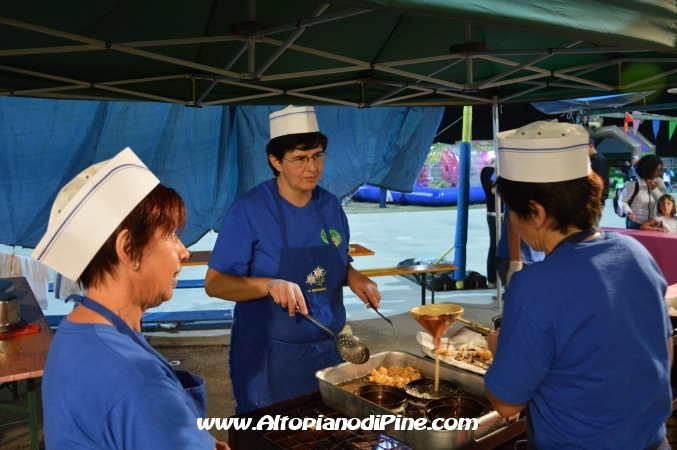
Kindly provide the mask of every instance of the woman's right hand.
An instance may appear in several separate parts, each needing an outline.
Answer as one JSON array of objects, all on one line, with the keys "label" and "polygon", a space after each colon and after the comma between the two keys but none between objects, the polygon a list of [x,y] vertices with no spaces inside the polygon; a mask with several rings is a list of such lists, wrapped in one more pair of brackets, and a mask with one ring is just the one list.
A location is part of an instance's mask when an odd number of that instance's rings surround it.
[{"label": "woman's right hand", "polygon": [[626,214],[629,219],[633,221],[636,221],[636,215],[631,211]]},{"label": "woman's right hand", "polygon": [[487,343],[487,346],[493,355],[495,355],[498,341],[499,337],[500,329],[498,329],[493,333],[488,334],[485,338]]},{"label": "woman's right hand", "polygon": [[306,315],[308,312],[302,292],[300,288],[297,284],[280,279],[272,279],[268,285],[268,294],[276,304],[288,310],[290,317],[294,316],[298,308],[302,314]]}]

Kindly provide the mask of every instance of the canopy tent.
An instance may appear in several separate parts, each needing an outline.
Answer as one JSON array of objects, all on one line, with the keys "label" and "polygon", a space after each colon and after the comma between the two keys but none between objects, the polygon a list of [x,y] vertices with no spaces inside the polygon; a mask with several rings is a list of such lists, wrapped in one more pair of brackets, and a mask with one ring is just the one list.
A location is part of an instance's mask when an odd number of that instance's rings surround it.
[{"label": "canopy tent", "polygon": [[492,105],[494,131],[498,131],[498,104],[526,102],[662,89],[677,86],[675,18],[674,0],[592,0],[585,2],[550,0],[342,0],[329,4],[311,0],[140,0],[64,1],[27,0],[0,6],[0,95],[99,100],[150,100],[189,106],[310,104],[361,107],[398,106]]},{"label": "canopy tent", "polygon": [[0,95],[38,96],[51,98],[149,100],[196,106],[235,104],[328,104],[364,107],[386,105],[460,105],[534,101],[656,89],[677,85],[675,19],[675,1],[599,0],[566,3],[559,0],[341,0],[330,4],[301,0],[140,0],[64,1],[26,0],[6,3],[0,9]]}]

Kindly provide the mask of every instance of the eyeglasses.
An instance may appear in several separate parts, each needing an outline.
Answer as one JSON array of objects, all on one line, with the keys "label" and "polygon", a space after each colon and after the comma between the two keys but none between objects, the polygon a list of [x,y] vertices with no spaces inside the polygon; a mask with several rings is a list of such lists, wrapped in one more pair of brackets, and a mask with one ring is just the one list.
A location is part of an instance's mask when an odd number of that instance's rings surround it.
[{"label": "eyeglasses", "polygon": [[294,159],[282,158],[292,163],[296,167],[305,167],[309,162],[311,157],[316,164],[323,164],[326,160],[328,156],[327,152],[322,151],[311,156],[301,156],[293,158]]}]

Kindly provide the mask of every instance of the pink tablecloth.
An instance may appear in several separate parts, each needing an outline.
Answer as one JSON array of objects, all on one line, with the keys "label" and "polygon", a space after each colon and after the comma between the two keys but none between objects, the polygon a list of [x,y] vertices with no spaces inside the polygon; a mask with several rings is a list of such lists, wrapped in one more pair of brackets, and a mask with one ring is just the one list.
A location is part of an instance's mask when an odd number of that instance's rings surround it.
[{"label": "pink tablecloth", "polygon": [[599,228],[603,231],[613,231],[631,236],[644,245],[654,258],[662,271],[669,285],[677,283],[677,233],[666,233],[651,231],[611,228]]}]

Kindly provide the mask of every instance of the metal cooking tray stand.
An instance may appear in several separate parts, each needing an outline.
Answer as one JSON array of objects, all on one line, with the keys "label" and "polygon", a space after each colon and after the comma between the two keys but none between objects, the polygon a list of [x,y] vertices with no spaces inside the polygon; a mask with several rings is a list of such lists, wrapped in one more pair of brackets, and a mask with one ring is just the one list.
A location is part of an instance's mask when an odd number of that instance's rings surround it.
[{"label": "metal cooking tray stand", "polygon": [[[418,368],[423,376],[434,377],[434,362],[427,359],[404,352],[383,352],[372,356],[368,362],[363,365],[341,364],[316,372],[323,401],[326,405],[349,417],[365,418],[371,415],[391,415],[395,413],[357,396],[337,385],[369,375],[371,370],[383,366],[387,367],[408,365]],[[518,416],[509,421],[493,410],[478,418],[479,426],[477,430],[394,430],[394,423],[386,426],[385,434],[415,449],[437,450],[460,449],[476,442],[480,443],[506,429]],[[440,377],[454,382],[463,390],[488,403],[484,393],[484,382],[481,376],[448,366],[440,366]]]}]

